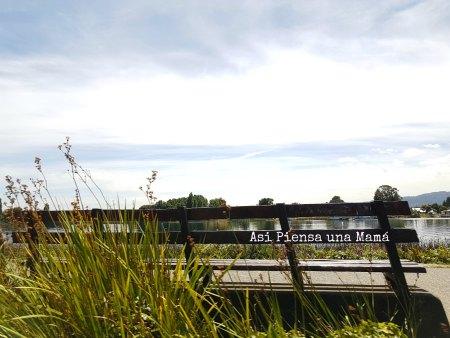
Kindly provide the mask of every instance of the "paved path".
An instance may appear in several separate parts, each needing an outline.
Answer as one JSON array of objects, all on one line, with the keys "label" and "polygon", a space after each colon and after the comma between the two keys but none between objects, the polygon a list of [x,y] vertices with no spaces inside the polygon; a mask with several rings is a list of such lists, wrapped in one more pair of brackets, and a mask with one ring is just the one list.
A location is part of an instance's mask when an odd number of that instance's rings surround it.
[{"label": "paved path", "polygon": [[[435,296],[440,299],[443,305],[448,318],[450,318],[450,268],[446,267],[431,267],[427,266],[427,274],[421,274],[417,282],[417,286],[422,288],[428,291]],[[408,279],[408,283],[410,283],[411,275]]]},{"label": "paved path", "polygon": [[[415,285],[429,292],[439,298],[443,305],[448,319],[450,314],[450,267],[442,267],[426,266],[427,273],[418,275],[410,273],[406,275],[407,281],[409,285]],[[313,283],[318,284],[346,284],[385,285],[385,279],[381,273],[345,272],[308,272],[307,274]],[[260,272],[254,271],[250,272],[242,271],[231,271],[225,280],[231,280],[235,282],[250,282],[248,281],[267,283],[270,281],[273,283],[289,283],[289,276],[282,272]]]}]

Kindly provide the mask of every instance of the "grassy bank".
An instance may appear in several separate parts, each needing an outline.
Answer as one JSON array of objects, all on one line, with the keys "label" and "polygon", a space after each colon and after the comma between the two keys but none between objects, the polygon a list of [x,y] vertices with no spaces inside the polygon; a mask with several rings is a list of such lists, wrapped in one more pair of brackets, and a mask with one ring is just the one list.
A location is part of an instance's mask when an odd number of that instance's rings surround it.
[{"label": "grassy bank", "polygon": [[[353,245],[324,245],[320,246],[310,245],[295,245],[296,254],[299,259],[367,259],[371,260],[388,258],[386,251],[381,245],[374,245],[357,244]],[[283,246],[275,245],[197,245],[201,253],[204,257],[219,258],[230,258],[234,257],[260,259],[281,259],[285,258],[285,251]],[[407,259],[421,263],[450,265],[450,246],[437,243],[436,244],[420,245],[398,245],[399,254],[402,259]]]},{"label": "grassy bank", "polygon": [[[387,253],[382,246],[376,245],[354,244],[356,245],[329,245],[325,246],[303,245],[299,245],[295,246],[296,255],[298,259],[347,259],[351,260],[362,259],[372,260],[381,259],[388,259]],[[281,245],[253,245],[197,244],[196,249],[202,258],[232,258],[237,257],[251,259],[285,259],[285,248]],[[406,259],[420,263],[427,264],[450,265],[450,246],[443,244],[413,245],[400,245],[396,245],[401,259]],[[5,258],[21,261],[26,260],[26,250],[22,248],[16,248],[5,243],[2,250]],[[167,255],[177,258],[181,253],[182,249],[178,246],[176,249],[172,247],[168,249]]]}]

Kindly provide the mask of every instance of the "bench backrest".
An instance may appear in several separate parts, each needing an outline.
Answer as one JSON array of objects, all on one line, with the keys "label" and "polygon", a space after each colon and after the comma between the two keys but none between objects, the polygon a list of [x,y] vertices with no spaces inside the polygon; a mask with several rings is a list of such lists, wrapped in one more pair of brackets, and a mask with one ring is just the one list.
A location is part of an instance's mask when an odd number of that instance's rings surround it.
[{"label": "bench backrest", "polygon": [[[178,221],[180,225],[180,231],[174,231],[164,232],[163,241],[170,243],[185,244],[185,255],[187,262],[192,256],[192,249],[193,243],[242,244],[281,244],[285,245],[293,281],[299,288],[303,288],[303,281],[298,269],[298,262],[292,244],[319,244],[382,243],[386,248],[393,273],[393,278],[398,289],[398,295],[403,298],[409,297],[409,293],[395,243],[415,243],[419,241],[414,229],[391,229],[388,216],[411,215],[410,209],[406,201],[393,202],[376,201],[363,203],[313,204],[278,204],[270,206],[246,206],[207,208],[194,208],[131,210],[107,210],[95,209],[82,211],[83,216],[93,220],[93,225],[103,229],[104,223],[119,223],[125,219],[139,221],[142,225],[146,219],[155,219],[159,221]],[[378,219],[379,229],[325,230],[306,230],[290,229],[289,218],[340,217],[361,217],[364,216],[373,216]],[[269,219],[278,218],[282,230],[245,231],[241,230],[206,231],[191,231],[188,221],[248,219]],[[71,211],[43,211],[38,213],[45,226],[56,226],[60,224],[63,213],[70,218]],[[29,243],[38,241],[37,230],[30,224],[26,237],[21,233],[13,233],[13,242],[23,242],[24,237]],[[58,232],[52,234],[60,239],[67,234]]]},{"label": "bench backrest", "polygon": [[[280,204],[268,206],[247,206],[204,208],[154,209],[132,210],[107,210],[95,209],[83,211],[86,217],[96,219],[96,224],[111,223],[118,223],[124,219],[134,219],[143,224],[145,219],[155,219],[162,222],[167,221],[176,221],[181,223],[180,231],[171,231],[165,232],[164,240],[170,243],[184,244],[188,235],[191,242],[200,243],[231,244],[280,244],[291,243],[295,244],[378,243],[415,243],[419,241],[415,229],[391,229],[386,216],[410,215],[410,209],[407,202],[377,202],[326,204]],[[380,228],[372,229],[321,230],[314,229],[308,230],[290,229],[288,218],[341,217],[361,217],[363,216],[373,216],[378,218]],[[281,230],[262,230],[258,231],[238,230],[190,230],[189,221],[249,219],[275,219],[279,219]],[[48,227],[58,227],[61,223],[61,216],[64,212],[68,217],[74,211],[40,211],[39,215],[43,223]],[[19,241],[20,233],[15,233],[13,237],[15,243]]]},{"label": "bench backrest", "polygon": [[[146,219],[155,219],[159,221],[179,221],[181,230],[165,232],[161,237],[165,242],[184,244],[185,256],[187,263],[193,256],[192,243],[245,244],[268,244],[277,243],[285,245],[288,261],[293,283],[296,288],[303,291],[303,279],[299,271],[299,265],[293,249],[293,244],[318,244],[382,243],[386,249],[392,270],[389,278],[400,301],[404,304],[404,308],[408,308],[410,294],[395,243],[415,243],[420,242],[414,229],[391,229],[388,216],[411,215],[410,209],[407,202],[386,202],[376,201],[363,203],[317,204],[279,204],[271,206],[248,206],[205,208],[191,208],[140,210],[107,210],[93,209],[89,211],[82,211],[83,216],[92,221],[93,226],[103,229],[104,223],[119,223],[125,219],[139,221],[142,225]],[[361,217],[364,216],[373,216],[377,218],[379,227],[375,229],[327,230],[299,230],[290,228],[289,218],[338,217]],[[269,219],[278,218],[282,230],[247,231],[243,230],[209,231],[191,231],[188,221],[248,219]],[[45,226],[59,226],[62,213],[70,217],[71,211],[43,211],[38,213]],[[32,249],[39,238],[30,216],[30,222],[26,236],[21,233],[13,233],[13,241],[23,243],[24,237]],[[59,240],[68,234],[60,233],[53,233]]]}]

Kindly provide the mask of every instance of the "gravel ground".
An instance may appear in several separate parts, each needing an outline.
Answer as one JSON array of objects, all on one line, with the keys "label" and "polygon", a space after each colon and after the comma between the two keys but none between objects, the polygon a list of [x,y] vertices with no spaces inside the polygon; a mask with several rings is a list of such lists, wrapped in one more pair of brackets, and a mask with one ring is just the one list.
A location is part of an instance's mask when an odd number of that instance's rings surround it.
[{"label": "gravel ground", "polygon": [[[416,274],[406,274],[407,281],[409,285],[414,285],[429,292],[441,300],[448,319],[450,312],[450,267],[444,267],[429,266],[425,265],[427,269],[427,273],[418,275]],[[307,272],[308,276],[314,284],[346,284],[385,285],[385,279],[381,273],[372,273],[372,274],[360,272]],[[250,272],[242,271],[232,271],[225,277],[224,281],[231,280],[234,282],[248,282],[250,281],[266,283],[270,281],[273,283],[290,283],[288,278],[285,273],[275,272],[262,272],[254,271]]]}]

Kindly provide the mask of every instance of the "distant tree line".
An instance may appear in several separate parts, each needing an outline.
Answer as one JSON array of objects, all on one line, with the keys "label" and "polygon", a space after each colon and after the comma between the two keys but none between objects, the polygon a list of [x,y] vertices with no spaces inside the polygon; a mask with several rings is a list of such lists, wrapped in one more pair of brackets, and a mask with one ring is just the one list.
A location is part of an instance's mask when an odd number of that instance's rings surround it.
[{"label": "distant tree line", "polygon": [[443,201],[442,205],[448,208],[450,208],[450,196],[448,197],[447,197],[445,201]]},{"label": "distant tree line", "polygon": [[[216,198],[209,200],[202,195],[196,195],[191,192],[187,197],[173,198],[166,201],[162,200],[157,201],[154,205],[144,205],[139,208],[142,209],[147,209],[151,208],[160,209],[176,208],[182,206],[191,208],[194,207],[217,207],[226,206],[227,204],[226,200],[222,198]],[[381,185],[375,191],[373,199],[375,201],[401,201],[402,199],[397,188],[387,185]],[[429,207],[439,212],[441,212],[450,206],[450,197],[448,197],[442,206],[433,204]],[[269,197],[265,197],[258,200],[258,205],[274,205],[274,199]],[[334,195],[328,203],[345,203],[345,201],[338,195]]]},{"label": "distant tree line", "polygon": [[420,207],[420,209],[424,211],[426,213],[433,213],[433,212],[437,213],[441,213],[449,208],[445,205],[439,205],[438,203],[434,203],[432,204],[425,204]]},{"label": "distant tree line", "polygon": [[227,204],[226,200],[222,198],[214,198],[209,200],[202,195],[196,195],[191,192],[187,197],[172,198],[166,201],[162,200],[157,201],[154,205],[144,205],[139,208],[142,209],[168,209],[182,207],[194,208],[195,207],[217,207],[226,206]]},{"label": "distant tree line", "polygon": [[[208,199],[202,195],[198,195],[191,192],[187,197],[171,198],[166,201],[162,200],[157,201],[154,205],[144,205],[139,208],[142,209],[169,209],[181,207],[186,207],[190,208],[199,207],[220,207],[227,206],[227,203],[225,199],[220,197],[218,198],[214,198],[208,201]],[[259,200],[258,205],[273,205],[275,199],[266,197]]]},{"label": "distant tree line", "polygon": [[273,205],[274,201],[274,199],[270,198],[265,197],[267,198],[263,198],[259,200],[258,205],[262,206],[263,205]]},{"label": "distant tree line", "polygon": [[[423,204],[420,208],[420,212],[416,209],[411,209],[412,217],[420,217],[421,213],[430,214],[440,214],[450,208],[450,196],[440,204],[436,203],[430,204]],[[375,201],[379,200],[384,201],[399,201],[402,199],[399,193],[397,188],[392,187],[388,185],[381,185],[376,191],[374,195],[374,199]]]},{"label": "distant tree line", "polygon": [[329,203],[345,203],[344,200],[342,200],[340,196],[334,195],[336,196],[333,196],[331,200],[330,199]]}]

